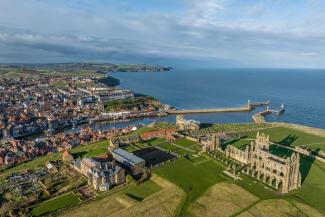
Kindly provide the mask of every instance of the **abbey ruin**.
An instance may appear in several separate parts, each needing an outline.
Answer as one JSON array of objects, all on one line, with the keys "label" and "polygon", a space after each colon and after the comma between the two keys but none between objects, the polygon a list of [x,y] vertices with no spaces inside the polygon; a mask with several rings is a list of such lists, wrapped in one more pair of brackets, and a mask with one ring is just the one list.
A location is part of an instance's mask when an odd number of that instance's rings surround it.
[{"label": "abbey ruin", "polygon": [[270,141],[269,136],[267,136],[258,132],[255,141],[253,141],[242,150],[231,145],[226,146],[226,148],[221,146],[224,144],[223,139],[224,135],[221,134],[208,136],[201,141],[203,145],[202,151],[207,152],[217,150],[222,151],[227,156],[245,165],[247,165],[243,171],[245,173],[268,185],[280,190],[283,193],[287,193],[290,191],[301,187],[300,160],[299,154],[294,152],[290,157],[283,158],[271,153],[270,152]]}]

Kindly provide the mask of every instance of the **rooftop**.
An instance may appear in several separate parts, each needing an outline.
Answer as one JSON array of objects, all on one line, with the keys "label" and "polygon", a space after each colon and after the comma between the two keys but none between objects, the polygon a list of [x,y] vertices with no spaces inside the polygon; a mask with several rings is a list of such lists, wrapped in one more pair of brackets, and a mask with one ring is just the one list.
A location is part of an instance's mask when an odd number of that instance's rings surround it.
[{"label": "rooftop", "polygon": [[136,156],[135,155],[124,150],[119,148],[112,150],[112,153],[115,154],[116,154],[130,161],[135,164],[137,164],[143,162],[144,162],[144,160]]}]

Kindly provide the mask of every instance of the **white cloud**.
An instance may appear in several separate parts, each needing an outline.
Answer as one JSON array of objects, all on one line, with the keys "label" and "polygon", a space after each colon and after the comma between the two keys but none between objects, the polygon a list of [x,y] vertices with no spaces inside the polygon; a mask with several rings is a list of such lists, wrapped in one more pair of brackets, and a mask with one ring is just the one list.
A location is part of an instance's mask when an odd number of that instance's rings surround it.
[{"label": "white cloud", "polygon": [[315,56],[318,54],[315,52],[303,52],[299,54],[302,56]]},{"label": "white cloud", "polygon": [[[136,5],[129,6],[127,10],[116,10],[109,5],[105,4],[100,11],[83,7],[65,7],[63,0],[51,4],[41,1],[27,1],[31,4],[20,4],[18,0],[5,0],[0,3],[4,12],[0,14],[0,21],[8,27],[0,27],[0,61],[8,60],[9,56],[16,62],[22,59],[22,55],[29,57],[34,55],[36,60],[42,51],[48,58],[91,60],[118,58],[123,61],[128,61],[138,56],[149,59],[153,58],[193,58],[215,60],[224,59],[230,62],[250,63],[252,67],[256,65],[260,67],[282,65],[293,66],[299,63],[325,67],[325,63],[321,63],[320,59],[324,57],[325,50],[323,45],[325,34],[325,30],[321,28],[317,31],[312,31],[300,23],[287,20],[272,19],[268,17],[270,12],[265,4],[241,7],[236,5],[237,0],[183,0],[187,5],[177,12],[169,12],[156,10],[146,11],[132,10]],[[278,18],[283,18],[282,13],[277,13]],[[80,0],[88,4],[91,0]],[[308,21],[315,25],[316,21]],[[263,16],[259,13],[263,10]]]}]

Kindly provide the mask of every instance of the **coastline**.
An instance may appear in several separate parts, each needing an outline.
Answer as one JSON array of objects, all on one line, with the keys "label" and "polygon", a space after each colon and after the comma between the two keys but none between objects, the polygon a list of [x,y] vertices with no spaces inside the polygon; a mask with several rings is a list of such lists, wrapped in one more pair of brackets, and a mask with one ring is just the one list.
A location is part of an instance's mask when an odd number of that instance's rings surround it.
[{"label": "coastline", "polygon": [[97,80],[98,82],[106,85],[110,87],[115,87],[120,85],[120,79],[107,75],[106,76]]}]

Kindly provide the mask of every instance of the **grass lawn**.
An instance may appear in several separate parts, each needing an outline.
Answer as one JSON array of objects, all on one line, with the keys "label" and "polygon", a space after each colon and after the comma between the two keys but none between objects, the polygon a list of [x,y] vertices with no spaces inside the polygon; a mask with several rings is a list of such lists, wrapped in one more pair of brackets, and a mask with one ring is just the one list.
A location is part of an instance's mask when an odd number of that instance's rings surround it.
[{"label": "grass lawn", "polygon": [[[313,135],[296,130],[283,127],[276,127],[267,129],[263,130],[260,130],[260,133],[265,133],[269,135],[270,135],[270,140],[276,143],[283,144],[281,145],[296,146],[304,145],[307,147],[311,148],[315,150],[319,149],[325,151],[325,138],[323,137]],[[241,133],[241,136],[247,136],[247,138],[256,138],[256,135],[257,131],[253,131],[249,132]]]},{"label": "grass lawn", "polygon": [[108,141],[106,140],[102,141],[101,141],[90,144],[89,145],[79,146],[70,150],[70,152],[74,155],[75,159],[77,157],[92,157],[108,152],[107,148],[108,146]]},{"label": "grass lawn", "polygon": [[180,155],[182,155],[186,154],[191,157],[194,153],[195,154],[196,153],[187,150],[181,149],[179,149],[174,152]]},{"label": "grass lawn", "polygon": [[291,150],[286,148],[280,147],[277,145],[270,145],[269,147],[269,151],[270,153],[278,156],[283,158],[290,157],[292,155],[294,151]]},{"label": "grass lawn", "polygon": [[180,146],[185,147],[186,147],[196,144],[197,142],[189,140],[185,138],[181,138],[181,139],[176,140],[172,143],[174,143]]},{"label": "grass lawn", "polygon": [[45,215],[58,210],[69,206],[78,204],[80,201],[78,197],[74,194],[71,192],[69,192],[69,193],[46,201],[32,208],[31,215],[34,216],[38,216]]},{"label": "grass lawn", "polygon": [[214,184],[226,180],[220,174],[223,170],[225,168],[214,161],[209,161],[196,166],[188,160],[183,158],[180,158],[172,162],[161,167],[154,169],[154,172],[166,179],[174,183],[179,187],[184,190],[186,194],[186,198],[182,207],[180,215],[183,216],[187,216],[187,209],[189,205],[193,202]]},{"label": "grass lawn", "polygon": [[204,156],[197,156],[193,155],[190,157],[190,161],[194,163],[195,164],[197,164],[205,161],[209,159],[210,158],[208,158]]},{"label": "grass lawn", "polygon": [[189,149],[197,152],[201,150],[202,150],[202,145],[200,144],[196,144],[198,145],[195,145],[187,148]]},{"label": "grass lawn", "polygon": [[121,148],[129,152],[132,152],[138,150],[138,148],[132,145],[124,145],[126,146],[122,146]]},{"label": "grass lawn", "polygon": [[321,210],[325,213],[325,163],[318,161],[314,161],[309,158],[305,157],[301,159],[301,170],[303,182],[302,187],[296,190],[289,193],[293,198],[306,203],[309,205]]},{"label": "grass lawn", "polygon": [[1,171],[1,175],[6,175],[12,173],[26,170],[31,169],[35,169],[41,166],[45,166],[45,163],[48,161],[52,160],[56,160],[60,159],[61,156],[60,153],[52,153],[45,156],[42,156],[35,159],[34,160],[23,163],[20,164],[14,167],[8,169],[2,172]]},{"label": "grass lawn", "polygon": [[247,176],[241,176],[244,178],[243,181],[235,181],[236,184],[242,187],[248,191],[252,193],[261,199],[265,200],[268,199],[289,199],[305,203],[321,211],[325,212],[325,182],[324,184],[325,176],[325,164],[319,161],[314,161],[307,157],[301,157],[301,161],[302,187],[296,190],[292,191],[287,194],[283,195],[279,193],[275,192],[268,188],[263,184]]},{"label": "grass lawn", "polygon": [[[28,162],[20,164],[19,165],[12,168],[6,170],[1,173],[1,175],[4,175],[15,172],[22,171],[30,169],[35,169],[39,167],[44,166],[47,161],[61,159],[62,155],[62,153],[49,153],[48,155],[40,157]],[[104,141],[96,142],[88,145],[80,146],[74,148],[69,151],[75,156],[73,157],[93,157],[103,153],[107,152],[108,141],[106,140]]]},{"label": "grass lawn", "polygon": [[234,140],[233,140],[229,142],[226,143],[225,146],[230,145],[231,145],[241,150],[244,150],[248,144],[249,146],[251,141],[243,139],[236,139]]},{"label": "grass lawn", "polygon": [[142,148],[146,148],[151,147],[146,143],[144,143],[140,142],[142,143],[137,143],[136,146],[142,149]]},{"label": "grass lawn", "polygon": [[144,183],[143,184],[132,187],[126,191],[126,195],[130,196],[130,197],[139,201],[140,201],[157,192],[163,189],[162,188],[154,182],[150,180],[149,180]]},{"label": "grass lawn", "polygon": [[164,144],[157,145],[160,147],[166,150],[175,151],[179,149],[179,148],[173,145],[168,143],[164,143]]},{"label": "grass lawn", "polygon": [[154,146],[164,143],[165,143],[168,141],[164,138],[157,138],[153,140],[152,140],[146,143],[149,145]]}]

